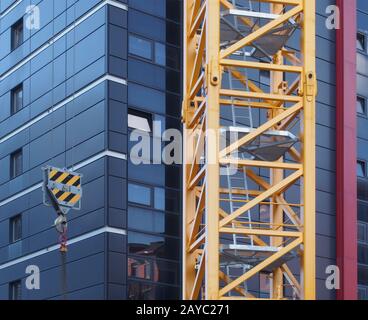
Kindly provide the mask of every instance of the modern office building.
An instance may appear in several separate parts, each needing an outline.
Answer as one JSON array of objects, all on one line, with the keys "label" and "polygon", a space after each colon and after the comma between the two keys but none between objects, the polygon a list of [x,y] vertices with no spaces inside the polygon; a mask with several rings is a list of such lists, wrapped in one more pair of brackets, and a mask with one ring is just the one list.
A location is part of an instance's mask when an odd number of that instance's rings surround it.
[{"label": "modern office building", "polygon": [[[181,129],[182,73],[182,30],[183,0],[1,0],[0,7],[0,299],[181,299],[182,213],[182,169],[180,165],[152,164],[135,165],[136,159],[129,154],[137,141],[129,141],[129,136],[135,128],[148,135],[151,143],[165,145],[160,136],[164,129]],[[318,299],[349,299],[368,298],[368,207],[367,184],[368,179],[367,82],[368,7],[365,0],[316,0],[317,46],[317,74],[318,78],[316,164],[317,179],[316,278]],[[46,164],[82,173],[83,198],[81,211],[72,210],[68,215],[68,254],[59,253],[58,235],[53,225],[56,215],[53,209],[43,204],[42,169]],[[326,287],[327,266],[339,265],[341,278],[340,290],[331,290]],[[340,6],[341,28],[337,30],[326,28],[326,21],[331,14],[326,7],[336,4]],[[27,289],[28,266],[36,266],[40,271],[40,290]],[[270,77],[264,73],[252,79],[262,88],[269,87]],[[152,147],[149,155],[139,155],[140,160],[157,161],[157,155]],[[268,283],[260,281],[260,293],[267,294]],[[288,45],[292,49],[298,49],[293,37]],[[357,56],[358,85],[355,89]]]},{"label": "modern office building", "polygon": [[[143,129],[153,137],[152,122],[161,120],[163,126],[180,129],[181,95],[180,69],[181,65],[181,1],[135,1],[63,0],[22,1],[3,0],[1,4],[1,44],[0,125],[1,129],[0,166],[0,299],[93,299],[180,298],[180,167],[176,166],[152,165],[133,166],[128,160],[128,127]],[[82,174],[83,199],[81,211],[71,211],[68,217],[68,251],[65,262],[61,260],[58,243],[58,235],[53,226],[56,215],[54,209],[43,205],[42,190],[42,168],[46,165],[72,169]],[[40,290],[28,290],[26,286],[26,267],[36,265],[41,271]]]}]

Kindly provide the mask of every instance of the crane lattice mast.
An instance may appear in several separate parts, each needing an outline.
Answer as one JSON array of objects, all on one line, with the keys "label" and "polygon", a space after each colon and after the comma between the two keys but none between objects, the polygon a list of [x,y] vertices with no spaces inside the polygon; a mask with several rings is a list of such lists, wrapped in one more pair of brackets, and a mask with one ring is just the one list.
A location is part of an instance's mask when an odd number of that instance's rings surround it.
[{"label": "crane lattice mast", "polygon": [[315,0],[184,0],[184,98],[182,111],[184,127],[184,195],[183,298],[188,299],[315,299],[315,101],[316,91],[315,54]]}]

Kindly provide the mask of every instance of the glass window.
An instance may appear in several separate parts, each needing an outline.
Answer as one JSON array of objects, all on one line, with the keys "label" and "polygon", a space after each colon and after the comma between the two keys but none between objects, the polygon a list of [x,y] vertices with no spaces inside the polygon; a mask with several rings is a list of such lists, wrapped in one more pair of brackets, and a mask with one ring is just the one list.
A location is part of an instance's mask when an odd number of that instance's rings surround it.
[{"label": "glass window", "polygon": [[161,17],[165,17],[166,3],[168,1],[162,0],[148,0],[150,1],[144,0],[130,0],[129,2],[129,6],[133,8],[135,8]]},{"label": "glass window", "polygon": [[16,280],[18,281],[11,282],[9,285],[9,300],[21,300],[21,280]]},{"label": "glass window", "polygon": [[358,96],[357,99],[357,112],[358,114],[362,114],[365,115],[366,113],[366,102],[365,98],[361,97]]},{"label": "glass window", "polygon": [[135,281],[129,281],[128,284],[128,299],[131,300],[175,300],[179,299],[179,289],[178,287],[159,285],[152,284]]},{"label": "glass window", "polygon": [[173,236],[177,236],[180,232],[179,221],[179,216],[172,214],[168,214],[150,209],[145,209],[138,207],[129,206],[128,211],[128,225],[130,229],[132,229],[145,232],[149,232],[161,234],[165,234]]},{"label": "glass window", "polygon": [[358,203],[358,220],[364,222],[368,223],[368,202],[359,200]]},{"label": "glass window", "polygon": [[155,235],[146,234],[134,232],[128,232],[128,248],[129,254],[144,256],[154,257],[167,259],[178,260],[180,256],[181,246],[180,241],[177,239]]},{"label": "glass window", "polygon": [[152,188],[136,184],[130,183],[128,185],[128,201],[134,203],[143,204],[141,205],[151,206],[151,189]]},{"label": "glass window", "polygon": [[129,110],[128,115],[128,127],[134,129],[135,129],[146,132],[151,132],[152,122],[152,118],[151,114],[146,113],[137,111],[135,110]]},{"label": "glass window", "polygon": [[358,221],[358,241],[362,242],[368,245],[368,224],[363,222]]},{"label": "glass window", "polygon": [[358,286],[358,300],[368,300],[368,287],[366,286]]},{"label": "glass window", "polygon": [[357,175],[358,177],[362,177],[362,178],[366,177],[366,162],[358,160],[357,163]]},{"label": "glass window", "polygon": [[166,103],[166,96],[163,92],[146,87],[132,83],[128,87],[128,101],[130,105],[136,106],[156,113],[160,113],[165,114],[166,110],[165,111]]},{"label": "glass window", "polygon": [[146,259],[140,258],[128,258],[128,276],[131,277],[139,278],[141,279],[152,280],[152,276],[155,272],[155,266],[154,262]]},{"label": "glass window", "polygon": [[21,110],[23,107],[23,84],[21,84],[11,90],[11,114],[14,114]]},{"label": "glass window", "polygon": [[22,19],[18,21],[11,27],[11,46],[12,50],[14,50],[20,46],[23,42],[23,19]]},{"label": "glass window", "polygon": [[165,69],[151,63],[141,61],[131,58],[128,63],[129,81],[134,82],[140,83],[147,86],[156,88],[161,90],[165,90],[167,85],[165,73]]},{"label": "glass window", "polygon": [[[135,34],[138,34],[147,38],[162,42],[166,42],[165,41],[167,31],[170,27],[168,26],[165,20],[131,9],[128,13],[129,18],[128,19],[129,31]],[[144,2],[146,6],[150,1],[145,0]],[[180,40],[180,33],[179,38]]]},{"label": "glass window", "polygon": [[180,64],[181,54],[179,49],[174,47],[169,46],[168,45],[166,49],[167,51],[166,59],[167,61],[167,66],[175,69],[180,70]]},{"label": "glass window", "polygon": [[363,264],[368,266],[368,246],[363,244],[358,244],[358,263]]},{"label": "glass window", "polygon": [[155,209],[161,210],[165,210],[165,189],[161,188],[154,188],[154,205]]},{"label": "glass window", "polygon": [[166,42],[168,42],[168,43],[176,46],[180,46],[181,44],[181,29],[179,24],[173,22],[167,21],[166,24]]},{"label": "glass window", "polygon": [[23,170],[23,161],[22,150],[18,150],[11,154],[11,170],[10,174],[11,178],[14,178],[22,174]]},{"label": "glass window", "polygon": [[22,237],[22,217],[21,215],[17,215],[10,219],[10,242],[13,243],[21,239]]},{"label": "glass window", "polygon": [[364,34],[360,32],[358,32],[357,35],[357,42],[356,40],[357,49],[361,51],[366,51],[366,39],[365,34]]},{"label": "glass window", "polygon": [[166,50],[165,45],[164,45],[160,43],[156,42],[155,45],[155,61],[156,63],[164,66],[165,64],[166,66]]},{"label": "glass window", "polygon": [[132,35],[129,35],[129,53],[142,57],[146,59],[152,60],[152,42]]},{"label": "glass window", "polygon": [[364,285],[367,286],[368,284],[368,266],[362,265],[358,265],[358,282],[360,285]]},{"label": "glass window", "polygon": [[181,205],[181,196],[179,192],[175,190],[166,189],[165,202],[165,210],[179,213]]},{"label": "glass window", "polygon": [[174,262],[157,259],[151,259],[143,257],[128,257],[128,276],[132,278],[136,278],[141,279],[157,282],[172,284],[179,284],[179,267],[178,263]]},{"label": "glass window", "polygon": [[358,179],[358,186],[357,191],[358,195],[358,199],[368,201],[368,179]]},{"label": "glass window", "polygon": [[165,215],[164,213],[151,210],[146,210],[141,208],[135,207],[128,207],[128,225],[130,229],[133,229],[148,232],[161,233],[161,234],[165,232]]}]

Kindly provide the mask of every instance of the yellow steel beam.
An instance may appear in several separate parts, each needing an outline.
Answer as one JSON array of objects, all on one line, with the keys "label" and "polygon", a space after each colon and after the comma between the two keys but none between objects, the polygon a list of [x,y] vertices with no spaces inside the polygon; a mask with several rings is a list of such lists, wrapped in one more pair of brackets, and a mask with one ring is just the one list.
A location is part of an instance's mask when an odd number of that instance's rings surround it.
[{"label": "yellow steel beam", "polygon": [[259,63],[261,62],[246,61],[227,59],[223,59],[219,62],[224,66],[229,66],[243,68],[248,68],[252,69],[265,70],[280,71],[294,73],[301,73],[303,70],[303,68],[298,66],[283,65],[273,64]]},{"label": "yellow steel beam", "polygon": [[[273,68],[271,74],[271,92],[278,94],[286,94],[287,88],[283,88],[284,74],[285,70],[281,68]],[[277,268],[273,270],[272,279],[271,297],[276,298],[276,297],[281,299],[284,295],[283,284],[283,273],[281,268]],[[284,223],[283,207],[279,205],[272,205],[271,210],[271,217],[273,223],[280,224]],[[271,168],[270,173],[270,180],[271,184],[278,183],[283,180],[284,171],[277,168]],[[282,51],[279,51],[274,57],[274,64],[280,67],[284,66],[284,61]],[[271,12],[275,14],[283,11],[284,7],[282,4],[271,4]],[[269,118],[275,118],[283,112],[281,108],[285,105],[280,104],[278,109],[274,109],[269,114]],[[283,238],[276,238],[271,239],[272,246],[278,247],[282,245]],[[278,197],[283,196],[280,194],[276,195],[273,195],[273,201],[278,202]],[[300,113],[294,113],[287,118],[289,119]],[[301,72],[303,72],[303,67],[298,67]],[[283,162],[285,159],[279,159],[279,162]],[[285,119],[281,121],[282,123]]]},{"label": "yellow steel beam", "polygon": [[291,163],[275,162],[264,161],[248,160],[239,159],[227,158],[223,158],[219,160],[221,165],[222,164],[229,164],[248,167],[250,166],[254,167],[265,168],[274,168],[283,169],[296,170],[301,169],[304,167],[300,164]]},{"label": "yellow steel beam", "polygon": [[206,44],[207,100],[206,129],[215,133],[216,137],[208,137],[206,145],[206,161],[212,163],[207,163],[206,178],[207,178],[206,197],[205,201],[206,205],[205,211],[206,231],[206,244],[207,252],[206,256],[205,285],[205,298],[209,300],[217,300],[219,297],[219,271],[220,267],[219,262],[219,190],[220,185],[219,172],[219,145],[218,136],[219,130],[220,98],[221,72],[218,58],[220,43],[220,1],[215,1],[207,0],[207,15],[206,19],[207,29]]},{"label": "yellow steel beam", "polygon": [[261,93],[255,92],[251,92],[236,90],[221,89],[220,92],[221,95],[224,96],[240,97],[244,98],[255,99],[272,100],[286,102],[299,102],[303,100],[301,97],[297,96],[286,95],[276,94]]},{"label": "yellow steel beam", "polygon": [[[194,149],[193,139],[190,139],[192,132],[184,126],[183,131],[184,164],[183,169],[183,237],[184,241],[183,248],[183,273],[182,290],[183,296],[188,300],[191,296],[196,277],[196,272],[195,268],[196,262],[196,253],[189,252],[188,248],[190,233],[189,221],[193,220],[196,208],[196,201],[195,190],[189,190],[187,186],[189,178],[190,162],[193,157]],[[184,61],[184,80],[183,78],[185,97],[183,103],[183,108],[182,112],[184,121],[191,117],[190,112],[188,108],[189,104],[187,98],[191,90],[190,83],[190,77],[194,66],[194,62],[196,55],[196,41],[195,37],[191,37],[187,34],[190,29],[192,18],[196,13],[196,7],[200,1],[192,0],[188,0],[184,2]]]},{"label": "yellow steel beam", "polygon": [[316,150],[315,121],[316,117],[315,106],[315,100],[317,85],[315,62],[316,51],[315,46],[315,1],[307,0],[303,0],[304,8],[304,27],[302,33],[302,50],[304,57],[304,68],[305,66],[303,91],[304,102],[304,115],[303,124],[304,128],[303,137],[303,154],[304,176],[303,187],[304,209],[303,213],[304,217],[304,249],[302,261],[302,270],[304,286],[304,298],[309,300],[315,298],[316,275],[315,264],[316,247],[315,238],[316,229],[315,224],[316,223],[315,212],[316,169],[315,148]]},{"label": "yellow steel beam", "polygon": [[255,235],[261,236],[280,237],[288,237],[295,238],[302,237],[302,233],[301,232],[293,231],[294,232],[288,231],[284,231],[272,230],[262,229],[232,228],[228,228],[224,227],[226,228],[220,228],[220,232],[222,233],[229,234],[234,234]]}]

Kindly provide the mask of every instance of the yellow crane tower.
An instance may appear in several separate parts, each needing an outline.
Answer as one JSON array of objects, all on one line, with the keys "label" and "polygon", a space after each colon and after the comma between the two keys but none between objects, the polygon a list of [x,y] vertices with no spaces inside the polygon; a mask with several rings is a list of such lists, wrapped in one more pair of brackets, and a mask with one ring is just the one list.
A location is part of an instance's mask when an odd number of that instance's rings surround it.
[{"label": "yellow crane tower", "polygon": [[315,59],[315,0],[184,0],[184,98],[183,105],[184,141],[184,202],[183,227],[184,237],[183,298],[190,299],[315,299],[315,106],[316,86]]}]

